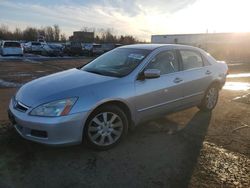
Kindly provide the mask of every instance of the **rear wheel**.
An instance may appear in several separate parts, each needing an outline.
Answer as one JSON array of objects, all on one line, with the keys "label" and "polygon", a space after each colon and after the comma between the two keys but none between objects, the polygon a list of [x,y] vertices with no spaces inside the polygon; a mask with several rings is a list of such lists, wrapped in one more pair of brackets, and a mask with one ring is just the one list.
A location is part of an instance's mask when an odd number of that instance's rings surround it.
[{"label": "rear wheel", "polygon": [[200,105],[198,106],[201,110],[206,111],[210,111],[214,109],[217,103],[219,94],[219,89],[217,85],[216,84],[212,84],[207,90],[203,99]]},{"label": "rear wheel", "polygon": [[104,106],[99,108],[94,112],[92,113],[88,119],[87,123],[86,123],[84,132],[85,140],[89,146],[96,149],[103,150],[108,149],[114,146],[127,134],[128,128],[128,121],[126,115],[120,108],[116,106],[111,105],[109,106]]}]

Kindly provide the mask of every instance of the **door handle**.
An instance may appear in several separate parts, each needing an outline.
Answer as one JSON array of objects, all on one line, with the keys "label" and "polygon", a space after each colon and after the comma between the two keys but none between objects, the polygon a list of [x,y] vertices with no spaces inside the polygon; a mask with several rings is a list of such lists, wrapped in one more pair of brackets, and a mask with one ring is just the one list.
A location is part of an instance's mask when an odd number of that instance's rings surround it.
[{"label": "door handle", "polygon": [[211,71],[207,70],[205,74],[209,75],[210,73],[211,75]]},{"label": "door handle", "polygon": [[176,77],[173,81],[174,83],[178,83],[184,80],[182,80],[182,79],[177,77],[177,79]]}]

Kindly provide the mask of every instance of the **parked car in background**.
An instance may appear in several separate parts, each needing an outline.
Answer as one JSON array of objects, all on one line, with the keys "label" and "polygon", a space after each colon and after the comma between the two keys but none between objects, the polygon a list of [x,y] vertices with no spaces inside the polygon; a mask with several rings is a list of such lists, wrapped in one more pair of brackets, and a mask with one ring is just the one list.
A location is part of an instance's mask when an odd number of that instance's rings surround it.
[{"label": "parked car in background", "polygon": [[81,42],[73,41],[69,41],[71,42],[66,42],[65,47],[64,46],[63,52],[68,55],[83,55],[83,50]]},{"label": "parked car in background", "polygon": [[28,53],[36,53],[40,54],[43,50],[43,45],[45,44],[40,42],[34,41],[30,41],[32,42],[28,42],[24,44],[24,51]]},{"label": "parked car in background", "polygon": [[0,47],[0,54],[3,56],[12,55],[23,56],[23,49],[20,43],[16,41],[2,41]]},{"label": "parked car in background", "polygon": [[105,53],[115,48],[122,46],[122,44],[108,43],[103,43],[102,46],[103,52]]},{"label": "parked car in background", "polygon": [[47,42],[43,39],[38,39],[37,41],[43,44]]},{"label": "parked car in background", "polygon": [[227,64],[223,62],[218,62],[206,52],[198,48],[181,45],[151,44],[141,44],[139,45],[130,45],[117,48],[104,54],[82,67],[69,70],[47,76],[30,82],[21,87],[14,97],[11,100],[9,106],[9,116],[17,131],[21,136],[29,140],[45,144],[58,145],[79,143],[83,140],[92,147],[99,149],[107,149],[115,145],[126,135],[129,127],[132,127],[157,116],[195,106],[204,111],[210,111],[214,109],[218,100],[219,92],[225,83],[228,69]]},{"label": "parked car in background", "polygon": [[103,49],[101,44],[91,43],[87,44],[85,44],[84,49],[84,53],[88,55],[89,56],[100,55],[104,53],[104,49]]},{"label": "parked car in background", "polygon": [[113,43],[103,43],[105,44],[100,44],[102,45],[102,49],[104,53],[105,53],[115,48],[115,44]]},{"label": "parked car in background", "polygon": [[63,46],[59,44],[51,44],[47,43],[42,46],[43,48],[43,49],[41,53],[41,55],[48,56],[63,56]]},{"label": "parked car in background", "polygon": [[115,43],[115,48],[123,46],[123,44],[121,44],[117,43],[116,45]]}]

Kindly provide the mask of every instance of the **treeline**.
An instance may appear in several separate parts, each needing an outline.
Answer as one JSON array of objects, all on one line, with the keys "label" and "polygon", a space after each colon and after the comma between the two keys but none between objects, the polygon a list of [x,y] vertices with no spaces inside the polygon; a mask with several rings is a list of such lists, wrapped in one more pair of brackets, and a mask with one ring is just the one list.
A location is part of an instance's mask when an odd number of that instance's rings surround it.
[{"label": "treeline", "polygon": [[[37,40],[39,36],[44,36],[46,41],[51,42],[64,42],[68,40],[69,40],[63,32],[62,34],[60,27],[57,25],[43,27],[39,28],[33,27],[27,27],[24,29],[17,28],[13,31],[10,30],[7,25],[2,24],[0,27],[0,40],[18,40],[31,41],[35,41]],[[80,30],[84,31],[93,32],[95,33],[94,42],[99,43],[116,43],[127,44],[142,43],[142,41],[140,41],[134,37],[130,35],[118,35],[112,34],[115,32],[111,29],[101,29],[89,28],[85,27]]]},{"label": "treeline", "polygon": [[35,41],[37,40],[39,36],[44,36],[47,41],[55,42],[62,41],[66,41],[66,35],[62,33],[58,25],[49,26],[40,28],[39,29],[34,27],[26,27],[26,28],[22,30],[19,28],[15,28],[15,30],[13,31],[9,30],[8,26],[2,24],[0,27],[0,39],[7,40],[18,40],[31,41]]},{"label": "treeline", "polygon": [[118,36],[111,34],[113,33],[106,32],[104,33],[99,36],[100,35],[96,35],[94,41],[96,43],[113,43],[126,44],[130,44],[143,43],[143,42],[138,40],[134,37],[129,35],[122,35]]},{"label": "treeline", "polygon": [[142,41],[135,38],[134,36],[130,35],[117,35],[113,34],[116,32],[112,29],[108,28],[109,29],[97,28],[91,28],[85,27],[81,29],[81,31],[90,32],[94,32],[95,34],[94,42],[97,43],[112,43],[127,44],[144,43],[146,42],[144,41]]}]

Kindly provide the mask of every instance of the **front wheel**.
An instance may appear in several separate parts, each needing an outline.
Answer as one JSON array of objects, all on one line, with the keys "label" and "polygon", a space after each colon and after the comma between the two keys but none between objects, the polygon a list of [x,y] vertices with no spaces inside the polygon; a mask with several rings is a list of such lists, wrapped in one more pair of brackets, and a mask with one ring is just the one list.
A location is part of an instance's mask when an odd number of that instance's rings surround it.
[{"label": "front wheel", "polygon": [[128,121],[126,115],[119,107],[111,105],[110,106],[108,105],[109,106],[104,106],[99,108],[94,112],[91,114],[86,123],[84,131],[85,140],[89,146],[96,149],[103,150],[108,149],[119,143],[122,138],[127,134],[128,128]]},{"label": "front wheel", "polygon": [[219,90],[217,85],[215,84],[212,85],[208,88],[202,101],[200,105],[198,106],[201,110],[206,111],[210,111],[214,109],[217,103],[219,94]]}]

